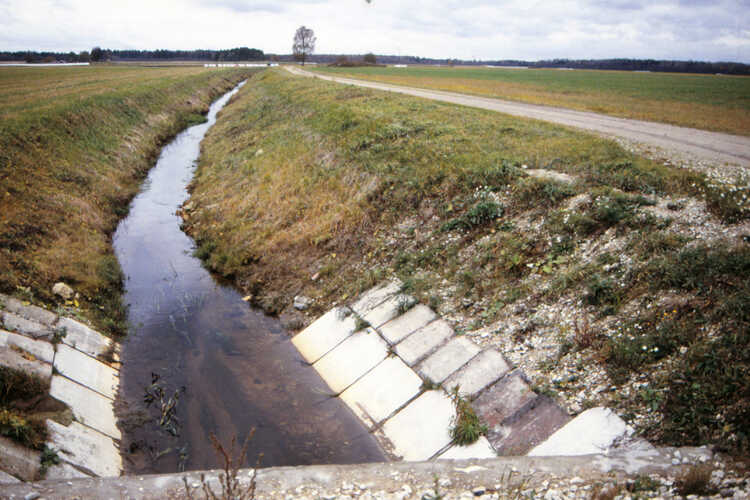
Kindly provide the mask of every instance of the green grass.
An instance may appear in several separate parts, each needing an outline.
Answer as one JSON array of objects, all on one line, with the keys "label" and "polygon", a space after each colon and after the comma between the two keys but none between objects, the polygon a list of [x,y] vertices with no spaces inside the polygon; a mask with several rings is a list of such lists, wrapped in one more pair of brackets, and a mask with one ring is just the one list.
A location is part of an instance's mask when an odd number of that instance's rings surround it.
[{"label": "green grass", "polygon": [[52,306],[58,304],[50,289],[55,282],[64,281],[79,293],[78,303],[68,303],[109,333],[125,333],[126,312],[120,300],[122,276],[111,246],[111,235],[164,142],[189,124],[198,122],[212,100],[251,73],[246,70],[207,70],[203,68],[145,68],[95,66],[52,68],[0,68],[0,291],[13,294],[25,293],[26,298]]},{"label": "green grass", "polygon": [[750,77],[736,77],[720,75],[699,75],[586,70],[566,71],[543,69],[440,68],[418,66],[406,68],[384,68],[376,67],[342,68],[319,67],[314,70],[324,73],[406,85],[497,97],[525,102],[566,107],[632,118],[658,121],[691,127],[728,132],[741,135],[750,135]]},{"label": "green grass", "polygon": [[[395,274],[404,282],[404,291],[435,307],[457,304],[472,329],[488,324],[521,301],[532,308],[564,298],[594,318],[606,318],[638,331],[612,339],[582,322],[562,355],[583,353],[606,370],[618,388],[645,371],[652,377],[654,390],[627,402],[652,407],[664,432],[641,428],[657,441],[679,444],[719,443],[734,450],[743,448],[748,429],[740,420],[711,424],[708,416],[731,410],[744,418],[747,392],[743,328],[747,330],[747,292],[740,277],[747,275],[745,250],[735,242],[712,242],[708,249],[670,231],[670,221],[647,212],[661,196],[705,201],[710,213],[727,224],[750,216],[747,205],[725,196],[701,174],[658,164],[626,152],[614,142],[554,125],[382,92],[295,77],[276,69],[255,75],[208,134],[192,188],[193,209],[186,227],[199,243],[206,265],[233,280],[269,312],[281,313],[298,293],[317,298],[310,314],[317,315]],[[683,293],[693,304],[667,323],[651,316],[664,308],[636,308],[667,293]],[[529,176],[528,168],[551,170],[571,175],[571,183]],[[621,237],[623,248],[583,259],[582,248],[594,249]],[[663,379],[657,379],[656,364],[665,359],[674,363]],[[696,379],[702,390],[678,387],[679,381]],[[727,332],[719,342],[707,333]],[[715,367],[737,367],[718,374]],[[675,359],[687,347],[686,359]]]}]

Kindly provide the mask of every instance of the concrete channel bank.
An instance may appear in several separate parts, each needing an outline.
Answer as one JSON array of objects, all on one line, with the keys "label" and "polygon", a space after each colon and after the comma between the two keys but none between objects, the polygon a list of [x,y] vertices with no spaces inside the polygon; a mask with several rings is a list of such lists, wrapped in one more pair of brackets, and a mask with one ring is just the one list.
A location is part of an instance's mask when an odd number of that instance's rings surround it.
[{"label": "concrete channel bank", "polygon": [[[467,338],[456,334],[448,323],[438,317],[429,307],[416,303],[414,298],[401,292],[401,282],[393,280],[367,291],[349,306],[338,307],[325,314],[291,340],[306,360],[313,365],[335,394],[342,399],[372,432],[392,459],[412,461],[439,459],[488,458],[511,455],[576,455],[606,453],[617,447],[653,448],[648,442],[631,438],[633,430],[607,408],[591,408],[573,419],[551,399],[534,392],[522,372],[512,368],[500,352],[493,349],[482,350]],[[470,401],[480,419],[488,428],[487,434],[470,446],[454,445],[449,431],[458,416],[452,394],[455,387],[462,398]]]},{"label": "concrete channel bank", "polygon": [[50,465],[43,474],[40,451],[26,448],[5,437],[0,437],[0,483],[37,480],[43,475],[48,479],[60,479],[117,476],[123,471],[119,448],[121,435],[116,423],[113,406],[119,382],[119,346],[111,340],[78,321],[0,294],[0,366],[22,371],[34,375],[49,387],[48,394],[40,396],[35,402],[34,414],[51,416],[43,420],[48,432],[46,447],[57,452],[59,463]]}]

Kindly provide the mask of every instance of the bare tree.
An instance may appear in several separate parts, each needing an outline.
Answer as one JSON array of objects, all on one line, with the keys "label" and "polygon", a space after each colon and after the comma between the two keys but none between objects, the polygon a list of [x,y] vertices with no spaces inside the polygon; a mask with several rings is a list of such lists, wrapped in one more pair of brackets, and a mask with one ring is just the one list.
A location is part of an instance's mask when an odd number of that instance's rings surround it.
[{"label": "bare tree", "polygon": [[313,30],[304,26],[300,26],[295,32],[293,44],[293,52],[295,59],[300,60],[303,66],[309,55],[311,55],[314,51],[316,39]]}]

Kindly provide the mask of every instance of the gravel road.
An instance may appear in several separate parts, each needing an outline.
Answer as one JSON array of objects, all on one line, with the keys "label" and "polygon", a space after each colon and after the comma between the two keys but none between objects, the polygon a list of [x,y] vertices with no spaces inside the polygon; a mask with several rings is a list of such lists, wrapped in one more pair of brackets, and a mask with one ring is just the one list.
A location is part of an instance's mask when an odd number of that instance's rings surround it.
[{"label": "gravel road", "polygon": [[700,130],[658,123],[613,117],[594,113],[487,98],[442,91],[429,90],[316,74],[291,66],[284,66],[287,70],[296,75],[315,77],[325,80],[394,92],[461,105],[479,108],[561,124],[599,133],[611,137],[617,137],[656,147],[665,150],[683,153],[718,164],[731,164],[743,167],[750,167],[750,137],[746,137]]}]

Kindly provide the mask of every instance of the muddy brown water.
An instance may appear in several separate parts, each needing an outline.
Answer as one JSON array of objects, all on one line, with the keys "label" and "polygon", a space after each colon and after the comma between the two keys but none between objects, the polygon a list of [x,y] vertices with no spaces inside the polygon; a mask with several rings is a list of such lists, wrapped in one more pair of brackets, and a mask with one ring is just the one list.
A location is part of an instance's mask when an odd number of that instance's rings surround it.
[{"label": "muddy brown water", "polygon": [[[303,361],[278,320],[248,306],[234,289],[218,282],[193,255],[195,244],[180,228],[180,218],[174,213],[188,197],[186,187],[192,177],[201,139],[237,88],[212,104],[206,123],[188,128],[166,146],[114,237],[115,250],[126,279],[125,284],[131,330],[123,346],[120,391],[117,410],[123,434],[122,449],[127,473],[158,473],[221,467],[210,440],[211,432],[226,445],[235,437],[242,442],[251,429],[257,429],[248,449],[248,461],[251,466],[262,452],[261,466],[370,462],[386,460],[376,442],[339,398],[331,397],[327,386],[311,366]],[[163,412],[178,393],[174,414]],[[154,398],[150,403],[145,399],[147,387]]]}]

